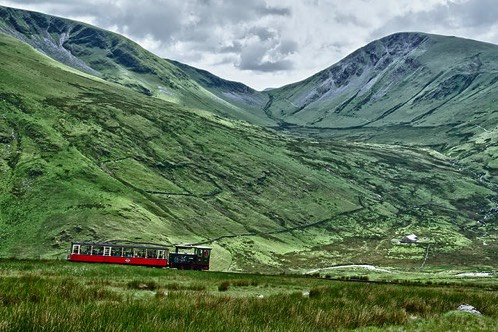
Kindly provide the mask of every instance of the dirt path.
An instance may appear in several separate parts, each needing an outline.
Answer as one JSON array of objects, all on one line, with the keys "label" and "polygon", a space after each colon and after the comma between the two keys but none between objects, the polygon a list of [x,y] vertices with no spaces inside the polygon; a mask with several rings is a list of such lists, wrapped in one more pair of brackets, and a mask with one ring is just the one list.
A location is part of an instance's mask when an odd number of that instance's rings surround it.
[{"label": "dirt path", "polygon": [[286,228],[274,231],[266,232],[255,232],[245,233],[234,235],[226,235],[200,242],[194,243],[191,245],[200,245],[209,244],[220,240],[232,238],[253,236],[270,235],[279,234],[302,230],[308,228],[317,226],[330,221],[338,217],[353,214],[362,210],[366,207],[361,207],[356,209],[340,213],[330,218],[325,219],[312,223],[289,228]]},{"label": "dirt path", "polygon": [[335,269],[340,269],[357,268],[361,268],[375,271],[379,272],[392,273],[392,271],[380,268],[377,267],[372,265],[366,264],[352,264],[348,265],[339,265],[322,268],[320,268],[308,271],[306,274],[311,274],[323,271]]}]

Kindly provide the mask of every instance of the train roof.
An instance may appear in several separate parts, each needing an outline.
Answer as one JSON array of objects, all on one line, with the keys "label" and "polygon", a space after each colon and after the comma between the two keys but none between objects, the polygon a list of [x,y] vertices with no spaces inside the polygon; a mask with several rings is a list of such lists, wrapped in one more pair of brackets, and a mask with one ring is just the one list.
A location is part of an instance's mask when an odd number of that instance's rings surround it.
[{"label": "train roof", "polygon": [[[138,248],[161,249],[165,249],[169,250],[171,246],[155,244],[143,243],[121,243],[111,242],[113,243],[105,242],[72,242],[72,244],[84,245],[99,246],[117,247],[134,248]],[[176,248],[181,249],[195,249],[212,250],[212,247],[197,245],[184,244],[182,245],[172,245]]]},{"label": "train roof", "polygon": [[72,242],[72,244],[82,245],[89,246],[99,246],[114,247],[133,248],[152,249],[167,250],[171,250],[166,246],[155,245],[139,244],[140,243],[134,244],[127,244],[113,243],[91,242]]}]

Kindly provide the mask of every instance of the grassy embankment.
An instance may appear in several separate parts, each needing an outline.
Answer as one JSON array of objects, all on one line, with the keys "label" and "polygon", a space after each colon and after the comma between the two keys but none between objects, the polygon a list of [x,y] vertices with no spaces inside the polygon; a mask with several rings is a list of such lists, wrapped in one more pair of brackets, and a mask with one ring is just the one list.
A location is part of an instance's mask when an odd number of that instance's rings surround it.
[{"label": "grassy embankment", "polygon": [[[497,286],[494,276],[494,286],[473,287],[462,285],[429,286],[352,283],[294,276],[272,276],[210,272],[179,271],[148,268],[81,264],[57,261],[36,261],[0,260],[0,331],[162,331],[166,330],[189,331],[298,331],[363,330],[418,331],[469,330],[492,331],[498,322],[498,293],[487,290]],[[482,312],[482,316],[456,312],[455,308],[464,303],[472,304]]]}]

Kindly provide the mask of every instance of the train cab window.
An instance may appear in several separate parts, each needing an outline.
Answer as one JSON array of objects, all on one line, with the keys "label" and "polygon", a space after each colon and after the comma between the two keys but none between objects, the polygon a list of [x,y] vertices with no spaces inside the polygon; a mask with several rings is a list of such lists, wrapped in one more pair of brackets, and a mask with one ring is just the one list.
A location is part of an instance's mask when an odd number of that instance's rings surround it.
[{"label": "train cab window", "polygon": [[72,254],[80,254],[80,252],[81,246],[77,244],[73,244],[72,250]]},{"label": "train cab window", "polygon": [[210,250],[208,249],[203,249],[202,252],[202,256],[201,260],[202,264],[206,264],[205,265],[209,264],[210,254]]}]

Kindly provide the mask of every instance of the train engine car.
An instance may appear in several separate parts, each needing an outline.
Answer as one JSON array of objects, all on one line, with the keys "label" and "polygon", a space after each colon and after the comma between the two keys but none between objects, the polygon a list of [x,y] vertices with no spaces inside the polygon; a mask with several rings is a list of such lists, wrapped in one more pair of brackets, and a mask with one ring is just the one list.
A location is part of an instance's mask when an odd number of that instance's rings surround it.
[{"label": "train engine car", "polygon": [[203,246],[185,245],[175,245],[175,251],[169,253],[169,267],[174,268],[186,270],[209,270],[209,266],[210,256],[212,248]]}]

